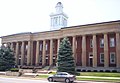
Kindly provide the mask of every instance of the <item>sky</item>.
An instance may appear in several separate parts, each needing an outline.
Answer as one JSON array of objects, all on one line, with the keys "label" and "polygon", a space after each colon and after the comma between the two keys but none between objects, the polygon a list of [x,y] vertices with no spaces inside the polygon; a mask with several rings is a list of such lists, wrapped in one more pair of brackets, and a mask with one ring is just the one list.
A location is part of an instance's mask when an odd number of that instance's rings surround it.
[{"label": "sky", "polygon": [[55,12],[55,7],[57,3],[58,2],[62,2],[64,8],[63,10],[68,16],[68,26],[72,26],[88,24],[104,22],[111,21],[120,20],[120,0],[0,0],[0,37],[3,36],[19,33],[26,32],[38,32],[49,31],[50,29],[50,17],[49,15],[53,12]]}]

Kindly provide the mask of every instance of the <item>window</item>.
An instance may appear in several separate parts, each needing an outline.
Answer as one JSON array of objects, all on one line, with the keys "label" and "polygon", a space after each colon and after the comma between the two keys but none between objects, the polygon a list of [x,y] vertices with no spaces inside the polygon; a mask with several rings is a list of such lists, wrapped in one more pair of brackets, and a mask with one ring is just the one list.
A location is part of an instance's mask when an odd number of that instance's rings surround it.
[{"label": "window", "polygon": [[100,40],[100,47],[103,48],[104,46],[104,39],[102,37]]},{"label": "window", "polygon": [[40,51],[42,51],[42,44],[40,44]]},{"label": "window", "polygon": [[90,39],[90,47],[93,48],[93,41],[94,40]]},{"label": "window", "polygon": [[115,47],[115,39],[114,38],[110,38],[110,47]]},{"label": "window", "polygon": [[115,64],[115,54],[116,53],[112,52],[110,54],[110,62],[111,64]]},{"label": "window", "polygon": [[54,17],[54,24],[57,25],[58,17]]},{"label": "window", "polygon": [[100,63],[103,64],[104,62],[104,53],[100,53]]},{"label": "window", "polygon": [[40,55],[39,62],[42,63],[42,55]]},{"label": "window", "polygon": [[48,49],[48,44],[46,44],[46,52]]}]

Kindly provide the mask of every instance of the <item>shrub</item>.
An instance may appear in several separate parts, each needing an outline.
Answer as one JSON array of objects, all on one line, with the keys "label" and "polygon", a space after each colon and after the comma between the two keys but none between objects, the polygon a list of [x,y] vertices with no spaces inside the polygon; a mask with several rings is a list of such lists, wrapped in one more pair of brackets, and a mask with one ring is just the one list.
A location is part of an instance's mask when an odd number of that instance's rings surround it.
[{"label": "shrub", "polygon": [[13,72],[18,72],[20,70],[17,68],[11,68],[10,71]]}]

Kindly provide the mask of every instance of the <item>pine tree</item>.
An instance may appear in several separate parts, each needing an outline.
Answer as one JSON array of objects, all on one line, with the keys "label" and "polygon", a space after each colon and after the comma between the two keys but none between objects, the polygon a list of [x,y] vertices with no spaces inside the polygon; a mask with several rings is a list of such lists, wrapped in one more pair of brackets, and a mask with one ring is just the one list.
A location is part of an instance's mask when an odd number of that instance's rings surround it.
[{"label": "pine tree", "polygon": [[58,66],[57,68],[59,69],[56,71],[61,72],[66,72],[74,74],[75,72],[75,64],[74,59],[72,55],[73,55],[72,50],[71,44],[70,43],[68,39],[69,38],[65,38],[61,41],[59,49],[57,62]]},{"label": "pine tree", "polygon": [[2,46],[0,49],[0,70],[3,71],[11,69],[15,64],[15,59],[13,53],[13,51],[9,48],[11,47],[6,47]]}]

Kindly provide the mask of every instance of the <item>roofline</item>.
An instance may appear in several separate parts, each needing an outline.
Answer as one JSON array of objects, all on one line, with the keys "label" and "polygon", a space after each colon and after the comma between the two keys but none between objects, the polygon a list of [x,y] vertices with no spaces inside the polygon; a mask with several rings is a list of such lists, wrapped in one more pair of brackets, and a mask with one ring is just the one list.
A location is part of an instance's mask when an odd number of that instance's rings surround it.
[{"label": "roofline", "polygon": [[[64,27],[58,30],[47,31],[39,32],[34,32],[33,34],[41,33],[48,32],[58,31],[62,29],[70,28],[77,27],[87,26],[96,25],[102,24],[111,23],[120,22],[120,20],[115,20],[117,21],[112,21],[102,22],[89,24],[80,25],[74,26]],[[1,36],[0,38],[4,37],[17,35],[26,34],[32,34],[32,32],[21,32],[23,33],[18,33],[4,36]]]},{"label": "roofline", "polygon": [[31,32],[20,32],[22,33],[17,33],[9,35],[3,36],[0,37],[0,38],[4,37],[17,35],[26,34],[31,34]]},{"label": "roofline", "polygon": [[75,27],[79,27],[86,26],[96,25],[109,23],[116,22],[120,22],[120,20],[115,20],[117,21],[112,21],[102,22],[89,24],[80,25],[72,26],[64,27],[60,29],[63,29]]}]

